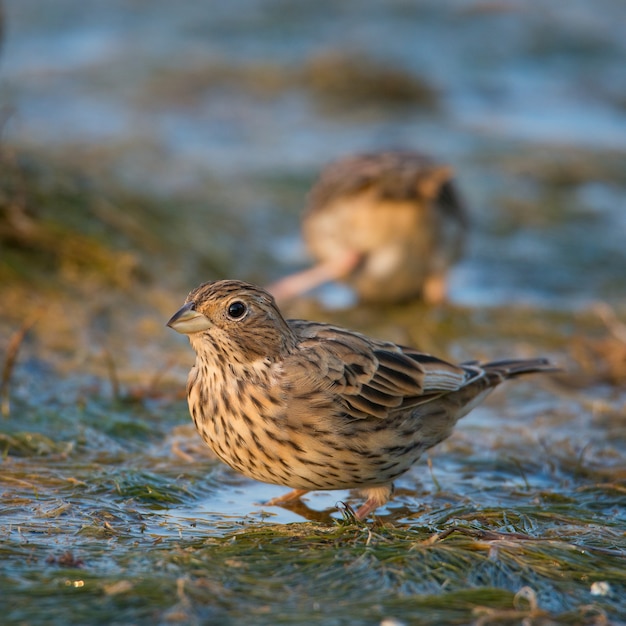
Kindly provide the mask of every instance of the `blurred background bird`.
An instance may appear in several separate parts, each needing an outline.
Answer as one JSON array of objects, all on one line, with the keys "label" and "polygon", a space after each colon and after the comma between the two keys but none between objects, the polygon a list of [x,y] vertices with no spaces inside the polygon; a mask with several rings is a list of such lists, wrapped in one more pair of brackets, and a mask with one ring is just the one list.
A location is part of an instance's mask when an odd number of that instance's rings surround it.
[{"label": "blurred background bird", "polygon": [[452,168],[417,152],[391,150],[350,156],[328,164],[311,190],[303,218],[302,231],[307,248],[317,262],[315,266],[278,281],[268,287],[278,301],[285,301],[329,281],[341,281],[350,286],[362,302],[400,302],[420,298],[430,304],[440,303],[446,298],[448,269],[461,257],[467,226],[466,211],[452,182]]}]

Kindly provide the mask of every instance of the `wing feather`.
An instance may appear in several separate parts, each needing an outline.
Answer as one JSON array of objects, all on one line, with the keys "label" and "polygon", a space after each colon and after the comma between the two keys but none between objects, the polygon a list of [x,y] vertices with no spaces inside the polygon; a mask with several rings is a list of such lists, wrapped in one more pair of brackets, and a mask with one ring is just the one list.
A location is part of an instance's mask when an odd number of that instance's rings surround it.
[{"label": "wing feather", "polygon": [[[297,353],[291,356],[297,360],[305,359],[298,368],[290,367],[285,370],[292,372],[299,370],[302,374],[294,383],[294,387],[304,395],[314,392],[310,385],[316,385],[318,390],[325,390],[339,400],[343,412],[346,417],[360,419],[371,417],[383,419],[395,411],[422,404],[447,393],[457,390],[481,373],[480,368],[459,367],[411,348],[404,348],[391,343],[369,339],[363,335],[325,324],[290,319],[290,324],[300,339]],[[303,375],[310,368],[315,369],[315,375]]]}]

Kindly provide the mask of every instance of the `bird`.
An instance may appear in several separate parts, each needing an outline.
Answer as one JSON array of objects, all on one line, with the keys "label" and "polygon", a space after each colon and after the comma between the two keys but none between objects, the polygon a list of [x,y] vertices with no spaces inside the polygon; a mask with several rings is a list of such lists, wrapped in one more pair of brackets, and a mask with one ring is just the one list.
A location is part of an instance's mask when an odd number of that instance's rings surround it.
[{"label": "bird", "polygon": [[355,515],[362,521],[391,498],[394,480],[408,471],[423,453],[450,436],[457,421],[483,400],[501,381],[530,373],[556,371],[547,359],[504,360],[485,363],[469,362],[458,365],[408,347],[370,337],[339,326],[307,320],[284,319],[272,295],[264,289],[243,281],[226,279],[206,282],[191,291],[180,309],[167,321],[167,326],[187,336],[197,357],[187,379],[188,408],[199,434],[222,462],[251,479],[292,488],[291,492],[268,501],[267,505],[290,505],[311,490],[359,489],[366,499]]},{"label": "bird", "polygon": [[374,303],[399,303],[418,298],[429,304],[437,304],[446,299],[448,270],[461,257],[468,224],[467,212],[452,181],[453,171],[451,166],[439,163],[419,152],[404,150],[389,150],[349,155],[327,165],[310,191],[302,222],[302,234],[307,248],[316,261],[314,266],[275,282],[267,287],[281,303],[329,281],[341,281],[352,287],[360,301]]}]

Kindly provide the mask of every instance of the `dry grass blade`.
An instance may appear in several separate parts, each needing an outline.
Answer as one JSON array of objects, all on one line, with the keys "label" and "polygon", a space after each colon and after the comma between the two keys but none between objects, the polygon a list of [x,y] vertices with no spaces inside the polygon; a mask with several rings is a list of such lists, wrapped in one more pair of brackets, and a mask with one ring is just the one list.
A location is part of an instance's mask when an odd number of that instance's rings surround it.
[{"label": "dry grass blade", "polygon": [[595,311],[612,335],[617,339],[623,343],[626,343],[626,324],[625,324],[619,320],[613,308],[604,302],[599,302],[594,307]]},{"label": "dry grass blade", "polygon": [[20,348],[28,332],[40,318],[44,310],[41,306],[28,318],[24,322],[20,328],[12,335],[9,341],[5,358],[0,386],[1,409],[2,413],[5,418],[9,417],[10,413],[10,384],[12,375]]},{"label": "dry grass blade", "polygon": [[103,349],[103,354],[112,391],[112,396],[115,401],[119,401],[121,396],[120,389],[119,377],[118,377],[116,364],[112,353],[106,348]]}]

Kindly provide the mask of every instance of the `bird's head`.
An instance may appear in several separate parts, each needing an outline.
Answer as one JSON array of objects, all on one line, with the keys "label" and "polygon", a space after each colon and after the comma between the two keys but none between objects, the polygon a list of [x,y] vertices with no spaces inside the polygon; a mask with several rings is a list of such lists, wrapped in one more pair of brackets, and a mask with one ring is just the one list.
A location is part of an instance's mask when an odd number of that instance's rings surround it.
[{"label": "bird's head", "polygon": [[280,313],[272,296],[264,290],[251,284],[234,280],[218,280],[204,283],[190,292],[184,304],[167,323],[170,328],[188,336],[195,351],[200,356],[213,352],[214,357],[245,363],[267,357],[275,358],[295,347],[296,337]]}]

